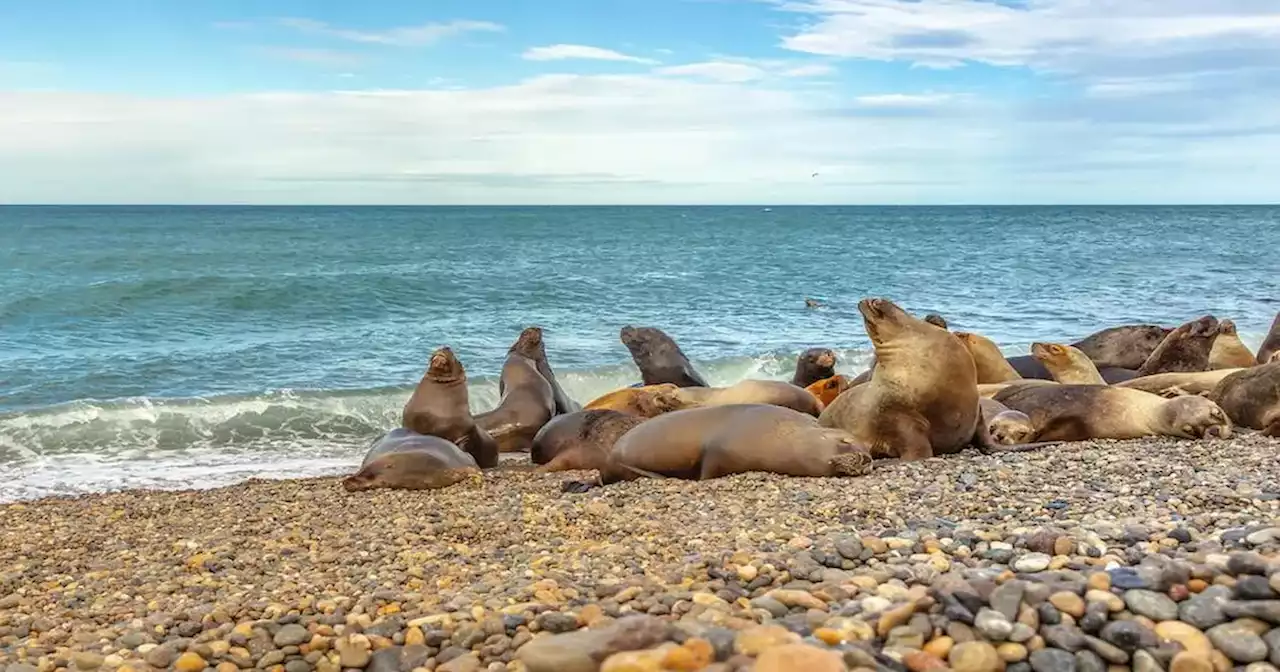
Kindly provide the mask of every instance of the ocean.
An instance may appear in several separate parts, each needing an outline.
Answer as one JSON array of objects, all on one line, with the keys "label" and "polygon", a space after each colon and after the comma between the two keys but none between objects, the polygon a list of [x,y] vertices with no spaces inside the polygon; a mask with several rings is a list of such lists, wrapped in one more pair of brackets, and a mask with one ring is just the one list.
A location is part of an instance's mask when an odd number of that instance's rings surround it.
[{"label": "ocean", "polygon": [[[249,479],[343,474],[357,466],[370,439],[393,427],[433,348],[449,344],[468,368],[475,411],[497,404],[496,376],[507,348],[525,325],[543,326],[551,363],[569,394],[581,402],[639,379],[617,332],[625,324],[657,326],[671,334],[714,386],[750,377],[788,378],[800,350],[819,345],[838,351],[841,372],[861,372],[871,352],[855,303],[865,296],[889,297],[917,315],[938,311],[957,329],[981,332],[1012,353],[1025,353],[1034,340],[1074,340],[1100,328],[1133,321],[1174,325],[1206,313],[1236,320],[1245,343],[1256,348],[1280,306],[1280,207],[114,207],[42,207],[0,206],[0,501],[135,488],[215,487]],[[817,298],[825,307],[806,309],[805,297]]]}]

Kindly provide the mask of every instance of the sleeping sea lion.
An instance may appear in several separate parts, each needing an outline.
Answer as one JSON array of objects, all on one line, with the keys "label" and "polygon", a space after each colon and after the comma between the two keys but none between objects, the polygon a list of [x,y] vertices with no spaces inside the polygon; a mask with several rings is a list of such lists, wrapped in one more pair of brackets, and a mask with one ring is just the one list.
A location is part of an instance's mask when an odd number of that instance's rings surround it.
[{"label": "sleeping sea lion", "polygon": [[496,467],[498,460],[498,444],[476,421],[470,412],[469,397],[465,368],[449,347],[441,347],[433,352],[427,370],[402,410],[401,426],[419,434],[436,436],[452,442],[471,456],[480,468]]},{"label": "sleeping sea lion", "polygon": [[1232,420],[1238,425],[1260,430],[1267,436],[1280,437],[1280,357],[1273,355],[1273,361],[1252,367],[1240,369],[1223,379],[1207,396],[1225,410]]},{"label": "sleeping sea lion", "polygon": [[837,360],[835,352],[827,348],[811,348],[806,350],[798,356],[795,370],[791,384],[804,388],[815,382],[834,376]]},{"label": "sleeping sea lion", "polygon": [[1274,353],[1280,352],[1280,313],[1277,313],[1267,335],[1260,346],[1257,355],[1257,363],[1264,364],[1272,360]]},{"label": "sleeping sea lion", "polygon": [[349,492],[380,488],[403,489],[436,489],[446,487],[480,474],[476,461],[452,442],[436,436],[423,435],[402,427],[392,430],[372,443],[358,472],[342,480],[342,487]]},{"label": "sleeping sea lion", "polygon": [[553,418],[534,437],[531,453],[531,461],[541,466],[536,471],[545,472],[572,470],[603,469],[607,463],[609,452],[618,439],[629,430],[646,421],[647,418],[611,410],[583,410]]},{"label": "sleeping sea lion", "polygon": [[[1018,355],[1006,358],[1012,367],[1026,380],[1036,379],[1050,381],[1054,381],[1052,372],[1042,363],[1032,355]],[[1111,384],[1131,379],[1137,376],[1136,371],[1132,369],[1113,367],[1097,367],[1095,361],[1095,366],[1106,383]]]},{"label": "sleeping sea lion", "polygon": [[1030,419],[1035,434],[1027,441],[1080,441],[1092,439],[1134,439],[1149,436],[1169,436],[1189,439],[1230,438],[1231,423],[1225,412],[1215,403],[1202,397],[1182,397],[1167,399],[1143,391],[1115,386],[1091,385],[1013,385],[994,396],[995,400],[1015,411],[1020,411]]},{"label": "sleeping sea lion", "polygon": [[497,442],[501,452],[529,452],[534,435],[555,415],[556,404],[552,385],[537,368],[537,356],[541,346],[540,335],[525,330],[510,348],[502,369],[499,386],[501,396],[497,408],[476,416],[476,423],[485,429]]},{"label": "sleeping sea lion", "polygon": [[607,393],[587,403],[583,410],[613,410],[645,418],[652,417],[671,411],[683,408],[683,404],[674,397],[673,392],[679,388],[673,383],[624,388]]},{"label": "sleeping sea lion", "polygon": [[1220,369],[1207,371],[1164,373],[1141,377],[1119,383],[1116,386],[1139,390],[1167,397],[1187,395],[1203,395],[1209,393],[1221,380],[1242,369]]},{"label": "sleeping sea lion", "polygon": [[1218,331],[1218,321],[1210,314],[1182,325],[1171,332],[1137,371],[1139,377],[1161,373],[1206,371],[1209,367],[1209,356]]},{"label": "sleeping sea lion", "polygon": [[824,410],[819,419],[820,425],[845,429],[875,457],[899,457],[905,460],[923,459],[934,455],[958,452],[979,436],[979,403],[974,360],[960,339],[948,331],[913,317],[887,299],[870,298],[860,301],[858,305],[877,357],[874,373],[867,383],[848,389]]},{"label": "sleeping sea lion", "polygon": [[743,380],[731,386],[720,388],[680,388],[670,394],[679,401],[684,408],[749,404],[768,404],[787,408],[817,417],[822,411],[823,407],[816,397],[803,388],[782,381],[766,380]]},{"label": "sleeping sea lion", "polygon": [[806,387],[806,391],[813,395],[821,404],[823,408],[830,404],[841,393],[850,387],[849,379],[845,376],[838,374],[829,378],[818,381]]},{"label": "sleeping sea lion", "polygon": [[679,410],[644,422],[622,436],[610,452],[608,466],[601,473],[601,483],[605,484],[652,475],[702,480],[751,471],[758,471],[794,476],[816,476],[862,475],[870,471],[871,457],[843,430],[823,427],[811,416],[778,406],[750,404],[736,404]]},{"label": "sleeping sea lion", "polygon": [[620,329],[620,339],[627,348],[640,371],[644,385],[655,385],[665,383],[671,383],[681,387],[705,387],[709,385],[696,370],[674,340],[661,330],[653,327],[636,327],[628,325]]},{"label": "sleeping sea lion", "polygon": [[1232,320],[1224,319],[1219,322],[1218,334],[1214,340],[1209,357],[1209,369],[1231,369],[1249,367],[1257,363],[1257,358],[1240,339],[1238,333],[1236,325]]},{"label": "sleeping sea lion", "polygon": [[1023,377],[1013,368],[994,342],[987,338],[978,334],[969,332],[954,332],[956,337],[962,342],[972,357],[976,368],[977,380],[979,384],[992,384],[1019,380]]},{"label": "sleeping sea lion", "polygon": [[[556,415],[574,412],[581,407],[569,397],[560,386],[550,365],[546,354],[543,330],[539,327],[533,326],[523,330],[517,340],[522,353],[534,360],[537,370],[548,381],[552,389]],[[504,393],[503,383],[500,378],[499,385],[499,394]]]},{"label": "sleeping sea lion", "polygon": [[1031,345],[1032,356],[1048,369],[1056,382],[1064,384],[1107,384],[1093,362],[1078,348],[1060,344],[1036,342]]}]

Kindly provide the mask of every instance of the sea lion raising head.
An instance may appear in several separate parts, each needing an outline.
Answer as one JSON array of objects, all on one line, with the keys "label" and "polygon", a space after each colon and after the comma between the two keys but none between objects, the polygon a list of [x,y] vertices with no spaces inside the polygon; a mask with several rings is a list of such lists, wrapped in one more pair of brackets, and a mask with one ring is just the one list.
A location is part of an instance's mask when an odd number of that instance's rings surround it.
[{"label": "sea lion raising head", "polygon": [[[555,411],[557,415],[579,410],[579,405],[570,398],[560,386],[550,365],[546,354],[543,330],[535,325],[524,329],[508,351],[516,352],[534,361],[538,371],[551,385],[556,406]],[[503,392],[501,379],[499,393]]]},{"label": "sea lion raising head", "polygon": [[815,347],[807,349],[798,356],[795,371],[791,383],[799,387],[806,387],[815,382],[834,376],[837,359],[836,353],[828,348]]},{"label": "sea lion raising head", "polygon": [[993,384],[1021,380],[1021,376],[1000,351],[997,345],[989,339],[978,334],[967,332],[954,332],[956,337],[962,342],[974,360],[979,384]]},{"label": "sea lion raising head", "polygon": [[402,410],[401,425],[405,428],[422,435],[435,436],[454,443],[471,456],[482,469],[496,466],[498,449],[494,439],[478,425],[471,413],[465,368],[452,350],[446,346],[433,351],[427,370]]},{"label": "sea lion raising head", "polygon": [[1049,370],[1056,382],[1066,384],[1107,384],[1093,362],[1080,350],[1072,346],[1050,343],[1036,342],[1031,345],[1032,356]]},{"label": "sea lion raising head", "polygon": [[1225,319],[1219,322],[1218,334],[1213,342],[1209,358],[1209,369],[1228,369],[1249,367],[1257,363],[1257,358],[1240,339],[1235,323],[1231,320]]},{"label": "sea lion raising head", "polygon": [[620,339],[627,348],[640,371],[644,385],[655,385],[665,383],[671,383],[681,387],[704,387],[709,386],[704,378],[698,373],[680,348],[671,337],[661,330],[653,327],[636,327],[628,325],[620,329]]},{"label": "sea lion raising head", "polygon": [[1209,367],[1209,359],[1213,344],[1218,333],[1219,324],[1217,319],[1210,314],[1182,325],[1170,332],[1137,371],[1139,377],[1161,373],[1206,371]]}]

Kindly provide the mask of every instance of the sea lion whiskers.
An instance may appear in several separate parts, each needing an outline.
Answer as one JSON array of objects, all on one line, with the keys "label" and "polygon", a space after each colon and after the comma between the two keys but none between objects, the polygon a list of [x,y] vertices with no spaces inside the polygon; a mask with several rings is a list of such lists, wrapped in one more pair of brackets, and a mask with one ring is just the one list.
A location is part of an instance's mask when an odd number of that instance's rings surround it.
[{"label": "sea lion whiskers", "polygon": [[433,382],[444,384],[453,383],[465,379],[465,368],[449,346],[443,346],[434,351],[429,361],[427,374]]}]

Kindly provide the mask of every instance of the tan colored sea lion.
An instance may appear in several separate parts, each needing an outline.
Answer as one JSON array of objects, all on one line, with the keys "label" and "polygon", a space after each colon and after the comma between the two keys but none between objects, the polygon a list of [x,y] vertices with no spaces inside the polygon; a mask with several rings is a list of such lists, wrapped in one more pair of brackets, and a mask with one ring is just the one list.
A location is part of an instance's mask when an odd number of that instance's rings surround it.
[{"label": "tan colored sea lion", "polygon": [[798,356],[795,370],[791,384],[804,388],[817,381],[829,378],[835,375],[835,368],[837,361],[836,353],[828,348],[811,348],[806,350]]},{"label": "tan colored sea lion", "polygon": [[1230,438],[1231,424],[1225,412],[1215,403],[1202,397],[1182,397],[1166,399],[1143,391],[1108,385],[1013,385],[995,396],[995,400],[1026,415],[1030,420],[1035,434],[1026,441],[1080,441],[1092,439],[1134,439],[1149,436],[1167,436],[1191,439],[1214,438]]},{"label": "tan colored sea lion", "polygon": [[609,452],[618,439],[629,430],[646,421],[645,417],[609,410],[584,410],[555,417],[542,428],[534,438],[530,456],[533,463],[541,466],[536,471],[547,472],[574,470],[604,469],[607,464]]},{"label": "tan colored sea lion", "polygon": [[991,399],[997,394],[1003,390],[1015,385],[1057,385],[1058,383],[1052,380],[1030,379],[1024,379],[1007,383],[981,384],[977,386],[978,393],[980,398]]},{"label": "tan colored sea lion", "polygon": [[609,464],[601,473],[601,482],[605,484],[652,475],[701,480],[754,471],[796,476],[854,476],[869,473],[871,457],[843,430],[823,427],[811,416],[778,406],[753,404],[736,404],[679,410],[644,422],[622,436],[610,451]]},{"label": "tan colored sea lion", "polygon": [[962,342],[974,360],[979,384],[987,384],[1000,383],[1021,380],[1022,376],[1013,368],[994,342],[987,338],[978,334],[969,332],[954,332],[956,337]]},{"label": "tan colored sea lion", "polygon": [[1048,369],[1056,382],[1064,384],[1107,384],[1093,362],[1078,348],[1060,344],[1036,342],[1031,345],[1032,355]]},{"label": "tan colored sea lion", "polygon": [[1231,319],[1220,320],[1218,334],[1213,343],[1209,357],[1209,368],[1214,369],[1229,369],[1249,367],[1257,363],[1257,358],[1240,339],[1235,323]]},{"label": "tan colored sea lion", "polygon": [[[857,376],[847,382],[846,388],[860,385],[869,381],[874,371],[876,363],[876,356],[873,354],[869,361],[868,368]],[[947,322],[942,316],[930,313],[924,319],[924,321],[945,330],[949,328]]]},{"label": "tan colored sea lion", "polygon": [[1280,313],[1277,313],[1267,335],[1260,346],[1257,355],[1257,363],[1267,363],[1272,360],[1274,354],[1280,352]]},{"label": "tan colored sea lion", "polygon": [[680,388],[670,394],[679,401],[684,408],[749,404],[768,404],[787,408],[817,417],[822,411],[823,407],[816,397],[803,388],[781,381],[748,379],[724,388]]},{"label": "tan colored sea lion", "polygon": [[529,452],[534,435],[555,415],[556,404],[552,385],[537,368],[537,357],[541,345],[540,334],[525,330],[509,349],[502,369],[499,386],[501,397],[495,409],[476,416],[476,423],[487,431],[497,442],[501,452]]},{"label": "tan colored sea lion", "polygon": [[1166,397],[1208,394],[1221,380],[1242,369],[1221,369],[1208,371],[1164,373],[1145,376],[1116,384],[1115,386],[1144,391]]},{"label": "tan colored sea lion", "polygon": [[[573,401],[561,387],[550,365],[546,354],[543,330],[539,327],[533,326],[524,329],[517,340],[521,345],[522,353],[534,360],[537,369],[551,386],[555,405],[554,413],[558,415],[573,412],[580,409],[580,405]],[[500,378],[499,385],[499,394],[504,393],[503,383]]]},{"label": "tan colored sea lion", "polygon": [[705,387],[709,385],[696,370],[680,348],[671,337],[661,330],[653,327],[636,327],[628,325],[621,328],[620,339],[627,348],[641,373],[643,384],[647,386],[667,383],[671,383],[681,387]]},{"label": "tan colored sea lion", "polygon": [[1218,321],[1210,314],[1182,325],[1171,332],[1137,371],[1139,377],[1161,373],[1206,371],[1209,367],[1209,356],[1218,331]]},{"label": "tan colored sea lion", "polygon": [[819,419],[823,426],[845,429],[875,457],[899,457],[907,461],[956,452],[973,442],[981,427],[975,364],[964,344],[952,333],[913,317],[889,300],[872,298],[860,301],[858,305],[876,353],[877,364],[868,383],[848,389],[823,411]]},{"label": "tan colored sea lion", "polygon": [[674,383],[624,388],[607,393],[586,404],[583,410],[612,410],[647,418],[683,408],[682,403],[676,399],[672,393],[679,388]]},{"label": "tan colored sea lion", "polygon": [[441,347],[433,352],[427,370],[402,410],[401,426],[419,434],[436,436],[455,443],[465,452],[471,455],[480,468],[496,467],[498,460],[498,446],[494,438],[478,424],[470,412],[469,397],[465,368],[449,347]]},{"label": "tan colored sea lion", "polygon": [[1273,353],[1271,362],[1237,370],[1219,382],[1207,396],[1224,409],[1234,422],[1238,425],[1260,430],[1267,436],[1280,437],[1280,353]]},{"label": "tan colored sea lion", "polygon": [[817,398],[824,408],[832,402],[843,392],[850,387],[849,379],[845,376],[838,374],[829,378],[815,382],[805,388],[806,390],[816,398]]},{"label": "tan colored sea lion", "polygon": [[423,435],[402,427],[392,430],[373,442],[357,472],[341,481],[344,489],[350,492],[379,488],[420,490],[443,488],[481,474],[476,461],[452,442],[436,436]]}]

